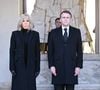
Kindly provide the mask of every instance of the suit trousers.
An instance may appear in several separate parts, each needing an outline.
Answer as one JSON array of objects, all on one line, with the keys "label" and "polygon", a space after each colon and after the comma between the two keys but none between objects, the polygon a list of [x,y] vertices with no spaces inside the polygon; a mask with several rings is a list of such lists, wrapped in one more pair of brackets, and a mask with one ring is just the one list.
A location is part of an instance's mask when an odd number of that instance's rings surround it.
[{"label": "suit trousers", "polygon": [[67,84],[59,85],[55,84],[54,86],[54,90],[74,90],[74,84]]}]

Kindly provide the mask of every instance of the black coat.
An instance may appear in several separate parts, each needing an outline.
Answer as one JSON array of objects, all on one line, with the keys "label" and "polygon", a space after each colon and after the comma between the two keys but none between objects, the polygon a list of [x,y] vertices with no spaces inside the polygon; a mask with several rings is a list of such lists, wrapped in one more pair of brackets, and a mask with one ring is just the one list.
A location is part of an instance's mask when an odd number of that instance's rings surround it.
[{"label": "black coat", "polygon": [[[12,78],[12,89],[10,90],[36,90],[36,77],[38,73],[39,75],[40,69],[40,50],[39,43],[40,45],[39,37],[39,33],[35,31],[30,30],[28,33],[27,42],[27,50],[26,50],[25,49],[23,33],[22,31],[16,31],[12,32],[12,34],[10,42],[10,70],[13,75]],[[25,51],[27,51],[27,65],[25,61],[26,58],[25,53]],[[14,70],[14,74],[13,72]]]},{"label": "black coat", "polygon": [[53,30],[49,33],[48,42],[48,53],[49,69],[51,66],[55,66],[57,74],[57,76],[52,75],[52,83],[55,84],[77,84],[78,82],[78,78],[79,77],[75,76],[74,77],[75,67],[79,67],[82,68],[83,60],[82,45],[80,30],[71,26],[70,25],[69,32],[69,36],[66,43],[64,42],[64,38],[62,34],[62,30],[61,26],[60,28],[57,28]]}]

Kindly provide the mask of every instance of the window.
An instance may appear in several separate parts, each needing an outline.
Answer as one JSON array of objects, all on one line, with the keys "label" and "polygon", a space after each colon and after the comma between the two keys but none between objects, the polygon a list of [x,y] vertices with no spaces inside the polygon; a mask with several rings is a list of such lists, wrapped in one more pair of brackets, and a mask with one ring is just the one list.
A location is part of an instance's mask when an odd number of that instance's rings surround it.
[{"label": "window", "polygon": [[29,15],[31,15],[31,14],[34,9],[34,5],[36,0],[26,0],[26,10]]}]

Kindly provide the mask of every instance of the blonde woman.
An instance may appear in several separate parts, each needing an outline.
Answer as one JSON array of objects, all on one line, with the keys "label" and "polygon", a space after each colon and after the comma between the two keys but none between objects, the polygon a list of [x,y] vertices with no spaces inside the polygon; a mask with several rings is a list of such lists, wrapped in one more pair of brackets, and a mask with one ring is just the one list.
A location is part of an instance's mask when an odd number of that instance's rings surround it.
[{"label": "blonde woman", "polygon": [[10,43],[10,70],[12,74],[12,85],[11,90],[36,90],[36,78],[40,71],[40,49],[39,45],[40,45],[39,37],[39,33],[33,30],[32,31],[33,25],[29,16],[30,15],[24,14],[23,14],[20,19],[18,24],[18,28],[17,30],[12,32]]}]

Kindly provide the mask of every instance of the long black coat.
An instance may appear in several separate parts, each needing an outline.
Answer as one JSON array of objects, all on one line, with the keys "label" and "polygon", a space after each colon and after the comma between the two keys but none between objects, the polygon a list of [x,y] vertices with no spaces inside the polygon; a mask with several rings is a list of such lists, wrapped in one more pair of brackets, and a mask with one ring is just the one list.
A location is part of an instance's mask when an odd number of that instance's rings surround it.
[{"label": "long black coat", "polygon": [[61,26],[60,28],[57,28],[51,31],[48,38],[48,53],[49,69],[51,66],[55,66],[57,74],[57,76],[52,75],[52,83],[55,84],[77,84],[78,82],[78,77],[76,76],[74,76],[75,71],[75,67],[79,67],[82,68],[83,60],[82,45],[80,30],[71,26],[70,25],[69,32],[69,36],[67,41],[65,45],[64,40],[64,38],[62,34],[62,30]]},{"label": "long black coat", "polygon": [[12,34],[10,42],[10,71],[13,72],[14,70],[15,74],[15,75],[12,76],[12,87],[11,87],[12,89],[10,90],[36,90],[36,77],[38,72],[39,74],[40,70],[40,50],[39,43],[40,45],[39,37],[39,33],[35,31],[30,30],[28,33],[29,34],[27,46],[27,66],[25,63],[25,58],[24,54],[25,56],[24,52],[25,54],[24,49],[25,51],[24,46],[24,41],[23,32],[21,31],[16,31],[12,32]]}]

